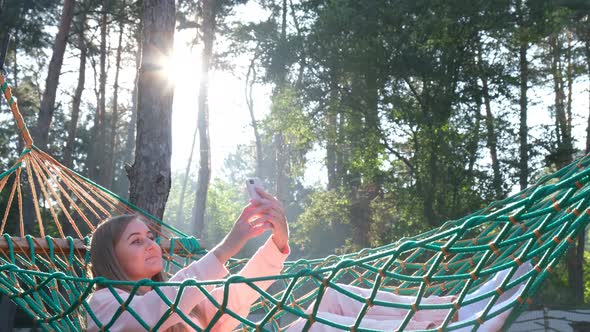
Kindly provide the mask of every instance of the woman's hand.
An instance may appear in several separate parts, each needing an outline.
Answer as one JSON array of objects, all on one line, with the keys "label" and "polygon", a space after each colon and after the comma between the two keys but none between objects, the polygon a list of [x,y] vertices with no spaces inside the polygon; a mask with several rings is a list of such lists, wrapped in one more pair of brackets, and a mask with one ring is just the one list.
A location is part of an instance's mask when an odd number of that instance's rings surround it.
[{"label": "woman's hand", "polygon": [[265,221],[270,218],[269,211],[271,207],[269,204],[259,204],[255,205],[250,202],[243,210],[230,231],[218,246],[213,249],[213,252],[221,263],[223,264],[240,251],[249,239],[259,236],[264,232],[272,228],[270,224]]},{"label": "woman's hand", "polygon": [[253,200],[252,203],[261,206],[269,206],[269,209],[267,213],[268,217],[266,220],[269,225],[270,223],[273,232],[272,239],[279,250],[284,253],[288,248],[289,230],[284,208],[281,202],[275,197],[269,194],[260,188],[256,188],[257,193],[262,198],[259,200]]},{"label": "woman's hand", "polygon": [[261,189],[257,188],[257,192],[261,198],[252,201],[245,207],[230,231],[218,246],[212,250],[220,262],[223,264],[240,251],[243,247],[250,239],[258,236],[268,230],[273,230],[272,240],[281,252],[285,252],[288,248],[289,231],[283,206],[277,199]]}]

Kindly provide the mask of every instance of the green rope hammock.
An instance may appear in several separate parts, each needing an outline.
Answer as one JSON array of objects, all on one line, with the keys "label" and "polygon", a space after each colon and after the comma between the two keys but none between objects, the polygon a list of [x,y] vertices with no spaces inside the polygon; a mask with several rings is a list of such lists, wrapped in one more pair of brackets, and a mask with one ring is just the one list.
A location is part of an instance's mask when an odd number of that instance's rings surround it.
[{"label": "green rope hammock", "polygon": [[[242,329],[261,331],[281,331],[298,318],[306,320],[305,329],[317,324],[324,324],[341,330],[366,331],[360,325],[368,309],[373,305],[399,308],[407,312],[399,328],[403,331],[417,311],[448,309],[444,323],[431,330],[476,330],[487,321],[503,312],[510,313],[504,324],[505,329],[530,302],[532,296],[588,221],[590,157],[585,157],[547,177],[520,193],[458,220],[449,221],[437,229],[384,246],[346,255],[318,259],[287,262],[281,274],[250,279],[237,276],[211,281],[157,282],[145,280],[136,283],[93,278],[88,273],[89,254],[87,234],[101,221],[111,216],[131,212],[144,214],[150,222],[148,226],[156,230],[164,250],[165,272],[171,274],[206,254],[196,240],[151,216],[102,187],[67,168],[34,146],[8,86],[0,73],[0,86],[10,106],[26,146],[25,150],[12,167],[0,175],[0,290],[29,315],[46,331],[84,330],[86,315],[107,331],[124,310],[119,309],[110,322],[98,322],[87,302],[97,284],[116,294],[114,287],[123,284],[132,286],[131,299],[140,286],[151,286],[172,307],[160,320],[157,326],[149,326],[120,297],[121,307],[132,315],[148,330],[157,328],[172,311],[179,311],[174,304],[159,291],[163,286],[177,285],[182,289],[192,286],[197,287],[221,309],[208,326],[200,327],[178,312],[196,331],[209,330],[224,313],[240,320]],[[344,326],[318,315],[318,302],[329,288],[362,304],[363,308],[351,326]],[[231,284],[246,284],[261,295],[246,318],[230,310],[225,302],[217,303],[205,287],[212,285],[224,287],[226,295]],[[534,267],[512,281],[508,277],[496,288],[474,297],[467,296],[503,270],[511,278],[522,263],[529,263]],[[489,301],[477,317],[456,322],[451,321],[459,309],[482,300]],[[416,297],[415,303],[393,303],[376,299],[377,290]],[[429,295],[457,295],[455,303],[427,304],[421,301]],[[501,294],[518,288],[520,293],[500,310],[493,309]],[[371,290],[368,298],[344,290],[341,284],[357,286]],[[232,273],[242,268],[247,260],[231,260],[228,267]],[[262,280],[275,280],[269,290],[259,289],[254,282]],[[33,220],[35,231],[27,235],[25,221]]]}]

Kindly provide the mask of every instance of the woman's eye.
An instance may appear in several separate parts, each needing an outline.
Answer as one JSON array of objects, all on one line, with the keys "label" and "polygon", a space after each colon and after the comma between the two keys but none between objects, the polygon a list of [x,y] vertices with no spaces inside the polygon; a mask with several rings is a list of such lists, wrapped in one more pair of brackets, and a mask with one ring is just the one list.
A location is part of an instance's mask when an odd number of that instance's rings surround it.
[{"label": "woman's eye", "polygon": [[141,240],[140,242],[140,239],[135,239],[136,240],[132,241],[132,244],[140,244]]}]

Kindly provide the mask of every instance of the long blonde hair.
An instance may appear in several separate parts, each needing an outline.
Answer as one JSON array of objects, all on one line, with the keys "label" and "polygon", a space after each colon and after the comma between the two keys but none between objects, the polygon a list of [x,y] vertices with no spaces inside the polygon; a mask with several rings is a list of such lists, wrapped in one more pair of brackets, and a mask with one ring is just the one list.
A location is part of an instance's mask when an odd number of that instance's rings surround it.
[{"label": "long blonde hair", "polygon": [[[120,265],[115,253],[115,247],[130,222],[134,220],[139,220],[145,223],[144,219],[140,215],[134,214],[127,214],[114,217],[109,219],[97,226],[92,235],[90,246],[90,252],[91,272],[94,277],[103,277],[112,280],[130,280]],[[188,331],[181,322],[167,329],[166,332],[183,332]],[[166,281],[168,276],[162,271],[150,278],[154,281]],[[126,285],[112,285],[127,292],[132,292],[132,286]],[[97,290],[105,287],[97,284]],[[195,315],[192,311],[191,316]]]}]

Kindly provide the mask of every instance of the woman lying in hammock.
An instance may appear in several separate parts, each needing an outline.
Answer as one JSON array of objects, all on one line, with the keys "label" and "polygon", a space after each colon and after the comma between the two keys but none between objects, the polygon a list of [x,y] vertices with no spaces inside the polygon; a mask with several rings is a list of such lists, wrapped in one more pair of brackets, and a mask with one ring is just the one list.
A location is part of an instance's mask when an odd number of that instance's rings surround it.
[{"label": "woman lying in hammock", "polygon": [[[268,229],[272,229],[272,236],[253,256],[239,273],[242,277],[251,278],[279,274],[290,251],[288,244],[288,227],[282,205],[277,199],[260,189],[256,189],[261,198],[252,200],[245,208],[223,241],[202,258],[176,273],[169,281],[181,282],[187,279],[208,280],[221,279],[229,273],[224,264],[244,246],[248,240],[261,234]],[[154,241],[154,235],[138,215],[124,215],[109,220],[98,226],[91,239],[91,260],[94,277],[101,276],[111,280],[137,281],[143,279],[164,280],[161,248]],[[363,304],[335,290],[329,288],[322,298],[317,316],[345,325],[353,325]],[[207,327],[219,309],[196,287],[185,287],[176,309],[182,312],[201,328]],[[156,291],[143,285],[128,305],[149,328],[155,326],[170,308]],[[121,305],[110,289],[98,286],[88,304],[101,326],[91,317],[87,317],[88,331],[98,331],[110,322]],[[373,306],[362,320],[361,327],[379,330],[393,330],[401,324],[407,310],[380,306]],[[259,293],[246,284],[237,283],[230,286],[227,308],[243,317],[247,316],[254,301],[259,297]],[[406,327],[407,330],[426,329],[439,326],[444,320],[449,310],[438,309],[418,311]],[[109,331],[145,331],[145,327],[126,309],[109,327]],[[158,329],[162,331],[191,331],[190,326],[176,313],[172,313]],[[213,326],[212,331],[230,331],[238,326],[239,321],[225,313]],[[376,299],[399,303],[413,303],[415,298],[379,291]],[[482,307],[481,301],[461,309],[454,319],[468,319]],[[431,296],[422,299],[422,303],[452,303],[456,298],[452,296],[443,297]],[[506,271],[501,271],[495,278],[479,289],[493,290],[503,281]],[[159,287],[159,290],[173,303],[179,291],[178,287]],[[115,291],[124,302],[130,296],[131,286],[116,286]],[[370,290],[344,285],[338,285],[348,291],[369,297]],[[315,322],[309,331],[335,331],[332,327]],[[224,288],[209,290],[218,303],[223,302]],[[300,331],[307,321],[299,319],[290,326],[289,331]],[[260,281],[255,284],[265,291],[273,281]],[[490,331],[498,330],[505,317],[498,317],[502,320],[490,325]]]},{"label": "woman lying in hammock", "polygon": [[[272,235],[266,243],[262,245],[240,272],[241,276],[248,278],[279,274],[290,251],[288,244],[288,227],[282,205],[278,200],[262,190],[258,190],[261,199],[246,206],[228,234],[218,245],[203,257],[176,273],[169,281],[181,282],[187,279],[208,280],[221,279],[229,273],[224,264],[242,249],[249,239],[259,236],[268,229],[272,229]],[[161,249],[154,239],[154,235],[140,217],[135,215],[124,215],[108,220],[98,226],[92,236],[90,250],[93,277],[104,277],[111,280],[121,280],[136,281],[143,279],[165,281]],[[177,307],[198,326],[205,327],[218,310],[197,287],[185,287]],[[169,308],[157,292],[143,286],[128,305],[149,327],[155,326]],[[109,289],[98,286],[96,291],[89,300],[89,306],[101,325],[107,325],[121,305]],[[234,284],[230,288],[227,308],[243,316],[247,316],[251,305],[260,295],[254,290],[245,284]],[[109,331],[145,331],[144,327],[126,309],[110,327]],[[189,331],[194,330],[175,312],[159,327],[159,331]],[[223,315],[217,322],[214,331],[231,331],[239,322],[228,315]],[[173,303],[179,291],[179,287],[161,287],[159,288]],[[117,294],[125,301],[130,296],[131,286],[115,288]],[[88,331],[99,331],[100,329],[92,317],[87,316]],[[224,292],[223,287],[208,291],[221,302]],[[262,281],[255,284],[262,289],[268,288],[273,281]]]}]

